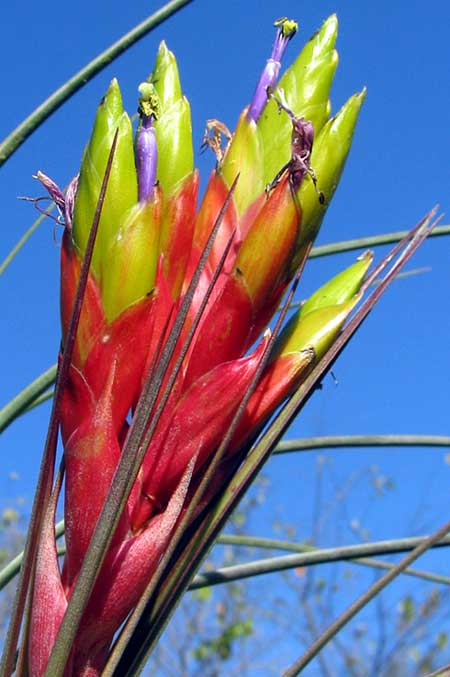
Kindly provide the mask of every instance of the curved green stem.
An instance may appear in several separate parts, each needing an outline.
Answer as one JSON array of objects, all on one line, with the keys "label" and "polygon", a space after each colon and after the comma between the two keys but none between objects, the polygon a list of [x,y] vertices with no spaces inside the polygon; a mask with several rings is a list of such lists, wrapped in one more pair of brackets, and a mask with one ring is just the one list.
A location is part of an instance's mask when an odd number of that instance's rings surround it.
[{"label": "curved green stem", "polygon": [[[312,553],[319,558],[324,551],[313,546],[289,541],[260,537],[224,534],[218,538],[217,544],[232,545],[265,549],[275,549],[301,553]],[[376,543],[365,543],[360,546],[362,555],[372,555],[375,548],[378,554],[387,554],[387,551],[380,551],[379,547],[385,544],[388,549],[398,546],[411,548],[417,543],[417,539],[402,539],[397,541],[393,540]],[[440,584],[450,585],[450,577],[415,569],[407,569],[402,573],[421,579]],[[369,557],[362,556],[350,561],[356,564],[373,568],[389,570],[393,567],[391,563]],[[331,548],[324,552],[336,553],[338,549],[338,559],[332,559],[336,561],[348,561],[344,555],[346,546],[342,549]],[[303,562],[300,556],[300,563],[292,566],[307,566],[309,562]],[[440,545],[450,545],[450,538],[442,541]],[[273,572],[281,570],[276,566],[275,558],[273,558],[274,565]],[[271,560],[262,560],[266,566]],[[309,564],[322,563],[319,561],[313,561]],[[226,567],[226,572],[230,573],[230,567]],[[339,549],[343,555],[341,560],[339,554]],[[270,573],[268,568],[262,573]],[[256,563],[250,562],[248,566],[252,566]],[[246,567],[248,563],[238,566]],[[232,580],[238,580],[239,576]]]},{"label": "curved green stem", "polygon": [[7,160],[34,131],[54,112],[77,91],[117,57],[143,37],[149,32],[192,0],[172,0],[158,10],[123,36],[100,54],[72,77],[41,104],[0,143],[0,167],[4,164]]},{"label": "curved green stem", "polygon": [[[197,589],[202,587],[211,586],[275,572],[301,567],[369,557],[375,555],[383,555],[414,551],[420,547],[422,552],[424,544],[428,544],[430,537],[414,537],[402,539],[391,540],[325,549],[313,549],[307,552],[263,559],[243,564],[226,567],[210,572],[205,572],[196,576],[189,589]],[[441,536],[432,547],[442,547],[450,545],[450,537]],[[438,582],[449,584],[450,578],[445,577]],[[394,568],[399,574],[398,565],[391,565],[389,575]],[[226,542],[230,543],[232,539],[226,536]],[[304,549],[303,545],[297,547]]]},{"label": "curved green stem", "polygon": [[421,540],[408,555],[395,565],[384,575],[379,579],[362,595],[345,610],[319,637],[300,658],[296,661],[283,673],[283,677],[294,677],[300,673],[350,620],[391,582],[421,555],[444,539],[450,528],[450,522],[448,522],[430,536]]},{"label": "curved green stem", "polygon": [[[320,245],[312,248],[309,258],[315,258],[351,251],[357,249],[361,249],[384,245],[401,241],[407,235],[408,231],[398,231],[375,236],[371,236],[363,238],[353,239],[324,245]],[[435,228],[427,237],[438,237],[450,234],[450,225],[443,225]]]},{"label": "curved green stem", "polygon": [[[117,129],[112,142],[88,240],[81,267],[63,352],[57,370],[55,392],[47,435],[29,524],[21,569],[0,668],[0,674],[12,674],[25,609],[31,588],[34,563],[38,546],[39,535],[44,517],[51,500],[59,429],[59,410],[63,391],[67,383],[72,357],[92,256],[108,183],[116,150],[118,133]],[[25,623],[22,639],[22,646],[19,650],[19,667],[27,641],[27,623]],[[57,673],[57,665],[51,670],[45,671],[53,675]],[[55,484],[55,491],[60,480],[60,473],[58,473],[58,480]],[[63,464],[61,464],[61,477],[63,473]]]},{"label": "curved green stem", "polygon": [[278,454],[282,454],[300,451],[310,451],[315,449],[332,448],[370,447],[383,446],[399,446],[403,447],[410,446],[450,447],[450,436],[431,435],[397,434],[390,434],[384,435],[380,434],[378,435],[351,435],[314,437],[302,439],[296,439],[283,441],[278,444],[273,453]]},{"label": "curved green stem", "polygon": [[30,411],[36,407],[44,403],[50,399],[53,398],[54,394],[54,390],[50,390],[40,395],[30,403],[22,413],[24,414]]},{"label": "curved green stem", "polygon": [[[351,560],[356,564],[390,570],[394,565],[390,563],[374,559],[372,555],[384,555],[409,551],[424,541],[426,537],[415,537],[389,540],[325,549],[319,549],[310,545],[277,539],[251,536],[222,534],[217,540],[217,544],[290,551],[299,555],[274,557],[227,567],[196,576],[189,589],[192,590],[205,587],[303,566]],[[23,551],[7,564],[0,572],[0,590],[8,584],[19,572],[23,556]],[[436,583],[450,585],[450,577],[413,569],[406,569],[403,573]],[[55,525],[55,538],[60,538],[64,533],[64,519]],[[432,547],[450,546],[450,537],[446,537]],[[64,554],[64,548],[60,548],[57,553]]]},{"label": "curved green stem", "polygon": [[[7,426],[15,419],[26,411],[44,400],[42,397],[46,390],[55,382],[56,374],[56,364],[50,367],[25,388],[0,410],[0,432],[4,431]],[[46,395],[44,399],[49,399]]]}]

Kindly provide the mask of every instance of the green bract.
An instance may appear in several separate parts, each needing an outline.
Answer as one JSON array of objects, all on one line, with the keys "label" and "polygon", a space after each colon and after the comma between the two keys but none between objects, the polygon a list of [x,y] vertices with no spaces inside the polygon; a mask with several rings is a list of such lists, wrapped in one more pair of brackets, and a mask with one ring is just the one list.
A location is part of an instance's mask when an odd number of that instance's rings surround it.
[{"label": "green bract", "polygon": [[251,203],[265,188],[263,169],[264,152],[260,135],[256,123],[243,114],[240,118],[230,146],[221,168],[222,175],[229,187],[239,173],[239,179],[234,194],[234,200],[239,213],[242,214]]},{"label": "green bract", "polygon": [[327,282],[317,290],[311,296],[293,316],[277,340],[274,349],[275,355],[282,355],[307,349],[312,348],[316,357],[320,357],[328,348],[334,340],[339,330],[359,299],[359,292],[366,273],[372,261],[372,252],[366,252],[353,264]]},{"label": "green bract", "polygon": [[188,101],[182,94],[177,64],[174,54],[169,50],[163,41],[159,48],[154,69],[151,78],[160,99],[161,112],[155,124],[158,148],[157,178],[166,196],[170,194],[184,177],[192,172],[194,166],[190,107]]},{"label": "green bract", "polygon": [[310,177],[306,176],[299,189],[298,196],[302,211],[302,227],[300,231],[300,240],[298,244],[298,253],[293,262],[293,269],[297,266],[304,247],[314,240],[319,228],[328,205],[336,189],[350,149],[359,112],[365,97],[365,90],[350,97],[338,113],[327,122],[316,138],[313,147],[311,157],[311,164],[317,179],[317,187],[324,197],[323,204],[318,198],[317,190]]},{"label": "green bract", "polygon": [[345,303],[319,308],[302,317],[301,314],[294,315],[280,336],[279,345],[277,341],[277,354],[284,355],[291,353],[298,353],[305,350],[312,349],[316,360],[320,358],[332,344],[345,321],[360,298],[357,296]]},{"label": "green bract", "polygon": [[108,157],[116,130],[118,129],[118,139],[99,226],[99,230],[92,260],[92,268],[96,277],[101,278],[102,266],[110,264],[105,258],[105,252],[120,226],[128,210],[137,203],[137,181],[133,143],[133,133],[129,117],[123,110],[121,95],[118,83],[114,78],[98,109],[90,141],[84,152],[75,202],[73,224],[73,239],[81,255],[83,255],[93,221]]},{"label": "green bract", "polygon": [[123,223],[109,243],[105,251],[107,260],[113,262],[110,266],[104,268],[101,281],[101,294],[106,318],[111,321],[135,302],[152,293],[155,280],[159,246],[160,216],[159,202],[154,201],[136,204],[127,216]]},{"label": "green bract", "polygon": [[310,312],[323,307],[344,303],[353,297],[359,290],[365,275],[373,259],[373,252],[367,251],[358,258],[356,262],[333,278],[322,286],[302,305],[300,313],[303,318]]}]

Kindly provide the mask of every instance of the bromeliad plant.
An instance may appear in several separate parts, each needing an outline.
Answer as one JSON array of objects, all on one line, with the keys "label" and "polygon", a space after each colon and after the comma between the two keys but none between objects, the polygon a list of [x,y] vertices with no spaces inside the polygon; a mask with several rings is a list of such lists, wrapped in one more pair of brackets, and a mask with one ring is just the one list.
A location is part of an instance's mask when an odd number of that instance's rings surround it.
[{"label": "bromeliad plant", "polygon": [[[406,253],[342,333],[342,327],[374,276],[388,263],[388,259],[364,282],[372,257],[369,252],[313,294],[280,332],[287,304],[273,332],[265,331],[292,279],[296,285],[347,158],[364,91],[351,97],[338,113],[330,119],[329,91],[337,62],[335,45],[337,22],[332,15],[277,84],[281,58],[298,26],[285,19],[278,21],[274,47],[248,107],[244,109],[233,136],[219,121],[209,121],[204,143],[214,150],[217,162],[198,210],[198,174],[194,167],[189,103],[182,94],[175,57],[162,43],[151,77],[140,86],[139,123],[134,139],[131,120],[123,110],[119,85],[114,79],[100,105],[79,174],[64,194],[44,173],[37,174],[59,208],[65,226],[61,251],[61,302],[62,344],[55,411],[64,447],[63,466],[50,495],[53,473],[50,451],[43,497],[42,531],[36,549],[29,621],[19,658],[19,671],[26,668],[32,677],[49,674],[86,675],[111,674],[121,657],[120,674],[126,674],[155,641],[203,555],[295,412],[398,269],[425,236],[423,229],[416,229]],[[54,533],[54,515],[63,473],[66,553],[61,571],[58,564]],[[252,450],[252,446],[276,409],[291,396],[291,402]],[[113,647],[116,632],[127,617],[127,622]],[[55,428],[46,448],[55,448]],[[145,621],[139,620],[147,603]]]}]

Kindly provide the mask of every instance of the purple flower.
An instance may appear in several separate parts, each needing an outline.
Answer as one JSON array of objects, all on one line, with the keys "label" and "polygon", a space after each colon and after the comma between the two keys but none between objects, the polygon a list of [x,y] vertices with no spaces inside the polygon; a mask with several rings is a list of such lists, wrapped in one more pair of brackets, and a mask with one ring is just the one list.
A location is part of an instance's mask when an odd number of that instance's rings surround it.
[{"label": "purple flower", "polygon": [[256,122],[260,116],[267,102],[267,94],[268,88],[273,89],[277,81],[281,65],[281,60],[288,44],[289,40],[294,36],[297,31],[298,25],[294,21],[283,18],[276,21],[274,25],[278,27],[271,55],[260,77],[247,113],[248,118]]},{"label": "purple flower", "polygon": [[158,158],[156,134],[154,127],[154,121],[158,118],[160,110],[159,100],[154,87],[151,83],[146,82],[141,84],[139,88],[141,95],[139,102],[139,113],[141,120],[138,132],[135,152],[138,181],[138,193],[139,201],[143,202],[152,197],[154,185],[156,180],[157,162]]}]

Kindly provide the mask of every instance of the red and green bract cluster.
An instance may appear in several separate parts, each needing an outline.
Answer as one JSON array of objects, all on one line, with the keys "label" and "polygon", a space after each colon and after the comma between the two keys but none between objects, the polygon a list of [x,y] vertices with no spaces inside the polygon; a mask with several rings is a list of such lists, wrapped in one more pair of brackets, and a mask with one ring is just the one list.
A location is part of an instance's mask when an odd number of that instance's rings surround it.
[{"label": "red and green bract cluster", "polygon": [[[232,243],[154,433],[82,619],[66,674],[95,675],[100,671],[117,628],[137,602],[153,574],[208,459],[219,446],[254,375],[268,341],[268,333],[253,347],[275,312],[295,270],[312,243],[340,177],[347,156],[364,92],[352,96],[337,114],[330,118],[329,90],[338,59],[334,47],[338,23],[332,15],[310,41],[277,85],[269,84],[275,95],[255,113],[255,105],[245,108],[228,146],[220,148],[220,123],[212,124],[217,163],[198,208],[198,175],[193,165],[190,107],[182,93],[175,56],[161,43],[150,82],[140,87],[143,99],[136,143],[130,119],[123,109],[119,86],[114,79],[98,109],[92,134],[83,156],[75,197],[67,207],[61,259],[61,314],[64,345],[86,247],[113,138],[118,129],[117,144],[112,163],[60,417],[65,461],[65,530],[67,551],[61,573],[58,567],[53,528],[46,525],[38,553],[29,646],[29,664],[31,677],[42,675],[120,457],[145,378],[155,364],[234,179],[240,175],[199,282],[170,364],[175,364],[227,244]],[[259,431],[277,406],[297,388],[334,340],[359,297],[357,293],[372,258],[366,255],[315,293],[291,319],[274,344],[258,384],[249,401],[220,467],[224,467]],[[269,60],[269,74],[279,71]],[[194,465],[190,482],[185,469]]]}]

